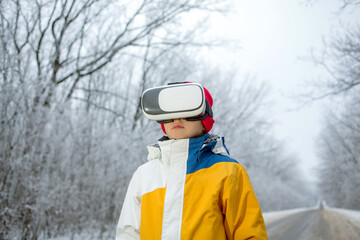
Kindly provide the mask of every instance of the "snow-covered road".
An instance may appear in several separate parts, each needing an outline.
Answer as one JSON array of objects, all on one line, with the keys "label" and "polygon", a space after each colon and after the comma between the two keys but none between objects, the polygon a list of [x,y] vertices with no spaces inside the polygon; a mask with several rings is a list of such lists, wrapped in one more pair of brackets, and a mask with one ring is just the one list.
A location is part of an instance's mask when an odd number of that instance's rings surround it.
[{"label": "snow-covered road", "polygon": [[341,239],[342,240],[360,240],[360,212],[354,211],[348,211],[340,209],[323,208],[319,208],[305,209],[300,209],[285,211],[269,213],[264,214],[268,235],[270,240],[280,240],[284,239],[289,240],[335,240]]}]

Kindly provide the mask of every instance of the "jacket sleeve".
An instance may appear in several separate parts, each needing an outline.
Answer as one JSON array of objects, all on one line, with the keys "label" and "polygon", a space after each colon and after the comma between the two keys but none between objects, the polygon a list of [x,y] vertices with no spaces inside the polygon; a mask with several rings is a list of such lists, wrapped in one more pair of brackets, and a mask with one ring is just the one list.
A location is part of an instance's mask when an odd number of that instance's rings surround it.
[{"label": "jacket sleeve", "polygon": [[116,231],[116,240],[127,240],[140,239],[140,226],[141,204],[141,198],[138,194],[138,171],[136,171],[133,176],[129,184],[128,188],[122,208],[121,212]]},{"label": "jacket sleeve", "polygon": [[266,229],[260,206],[253,190],[250,179],[245,169],[240,165],[238,165],[233,168],[232,172],[225,182],[224,185],[222,200],[223,212],[225,219],[224,223],[227,237],[227,239],[241,240],[248,239],[255,239],[264,240],[268,239],[267,236]]}]

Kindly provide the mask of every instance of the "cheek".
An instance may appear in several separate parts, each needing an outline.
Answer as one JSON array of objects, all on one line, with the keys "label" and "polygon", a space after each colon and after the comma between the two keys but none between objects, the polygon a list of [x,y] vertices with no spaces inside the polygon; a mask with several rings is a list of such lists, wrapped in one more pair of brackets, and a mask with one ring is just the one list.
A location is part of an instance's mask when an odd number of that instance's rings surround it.
[{"label": "cheek", "polygon": [[168,131],[170,128],[169,124],[164,124],[164,128],[166,133],[168,133]]},{"label": "cheek", "polygon": [[192,131],[193,132],[199,134],[204,132],[205,130],[201,122],[194,122],[194,125],[193,123],[191,127]]}]

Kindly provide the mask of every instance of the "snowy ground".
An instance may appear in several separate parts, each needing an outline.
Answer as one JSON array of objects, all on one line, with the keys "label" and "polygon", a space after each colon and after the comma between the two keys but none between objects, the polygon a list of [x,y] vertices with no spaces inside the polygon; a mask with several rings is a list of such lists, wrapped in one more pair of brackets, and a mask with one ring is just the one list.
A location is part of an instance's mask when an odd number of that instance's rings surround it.
[{"label": "snowy ground", "polygon": [[267,225],[282,218],[293,214],[311,210],[318,209],[321,207],[321,203],[323,205],[324,209],[331,211],[335,211],[340,213],[346,216],[351,219],[354,224],[360,227],[360,211],[354,210],[336,208],[332,208],[328,206],[327,206],[325,202],[320,203],[319,201],[318,203],[315,207],[307,208],[301,208],[285,210],[281,211],[267,212],[263,213],[264,220]]},{"label": "snowy ground", "polygon": [[266,225],[267,225],[284,217],[297,213],[308,211],[321,208],[320,207],[320,200],[316,205],[315,207],[307,208],[300,208],[284,210],[280,211],[266,212],[263,213],[264,220]]},{"label": "snowy ground", "polygon": [[347,216],[348,218],[352,220],[352,222],[360,228],[360,211],[344,209],[334,208],[328,208],[328,210],[333,211],[335,211]]},{"label": "snowy ground", "polygon": [[[280,211],[263,213],[264,218],[267,229],[268,230],[269,238],[274,239],[340,239],[347,240],[360,239],[360,211],[350,210],[346,209],[332,208],[329,207],[323,202],[312,208],[302,208]],[[297,231],[300,227],[301,231]]]},{"label": "snowy ground", "polygon": [[286,217],[293,214],[301,212],[308,211],[311,209],[309,208],[299,208],[297,209],[292,209],[280,211],[268,212],[263,213],[264,220],[266,225],[267,225],[282,218]]}]

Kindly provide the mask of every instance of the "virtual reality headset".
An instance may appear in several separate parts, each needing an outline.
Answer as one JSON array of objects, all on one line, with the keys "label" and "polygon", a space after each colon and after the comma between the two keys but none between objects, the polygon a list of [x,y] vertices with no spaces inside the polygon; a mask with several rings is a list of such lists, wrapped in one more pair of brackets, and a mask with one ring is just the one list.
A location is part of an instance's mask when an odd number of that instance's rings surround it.
[{"label": "virtual reality headset", "polygon": [[204,89],[200,84],[194,83],[177,83],[148,89],[143,92],[141,99],[141,107],[146,117],[152,120],[155,120],[159,123],[166,123],[171,122],[175,119],[183,118],[189,121],[196,121],[205,119],[208,116],[213,116],[212,110],[205,97]]}]

